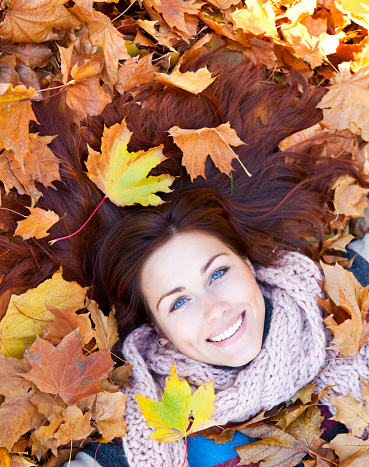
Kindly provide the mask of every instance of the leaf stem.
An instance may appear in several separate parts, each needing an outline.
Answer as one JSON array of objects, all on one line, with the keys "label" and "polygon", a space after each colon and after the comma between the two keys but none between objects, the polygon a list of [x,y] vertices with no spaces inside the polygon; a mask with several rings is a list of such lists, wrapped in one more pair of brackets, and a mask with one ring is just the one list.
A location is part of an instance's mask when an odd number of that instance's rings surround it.
[{"label": "leaf stem", "polygon": [[69,238],[75,235],[81,231],[87,224],[99,208],[107,198],[107,196],[105,195],[84,224],[76,231],[73,233],[67,236],[62,237],[52,240],[48,242],[51,246],[52,245],[57,242],[61,240]]},{"label": "leaf stem", "polygon": [[8,208],[0,207],[0,209],[5,210],[7,210],[16,214],[25,218],[29,217],[13,210]]},{"label": "leaf stem", "polygon": [[185,453],[185,457],[181,466],[182,467],[184,467],[187,457],[187,435],[185,438],[185,444],[186,448]]}]

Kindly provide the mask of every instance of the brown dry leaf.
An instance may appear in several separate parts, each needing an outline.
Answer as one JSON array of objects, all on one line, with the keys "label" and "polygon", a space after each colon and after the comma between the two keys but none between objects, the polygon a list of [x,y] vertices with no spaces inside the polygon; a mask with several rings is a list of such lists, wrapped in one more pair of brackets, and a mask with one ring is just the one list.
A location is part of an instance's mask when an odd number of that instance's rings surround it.
[{"label": "brown dry leaf", "polygon": [[116,88],[119,93],[123,94],[137,86],[152,82],[155,78],[155,73],[159,71],[159,67],[152,64],[153,54],[149,54],[141,58],[141,59],[137,56],[125,61],[125,63],[119,68],[118,75],[118,81],[116,84]]},{"label": "brown dry leaf", "polygon": [[12,465],[14,467],[37,467],[35,463],[31,461],[31,459],[27,457],[22,457],[19,455],[13,454],[11,455]]},{"label": "brown dry leaf", "polygon": [[274,39],[278,39],[278,35],[275,23],[276,17],[273,9],[273,5],[271,1],[264,2],[260,0],[248,0],[245,8],[237,10],[231,14],[235,27],[242,30],[246,33],[251,33],[255,35],[260,35],[270,37]]},{"label": "brown dry leaf", "polygon": [[92,76],[68,87],[67,94],[67,103],[70,108],[75,111],[84,118],[88,116],[95,116],[100,114],[108,103],[110,103],[112,99],[104,90],[100,84],[100,80],[98,76]]},{"label": "brown dry leaf", "polygon": [[186,168],[192,180],[199,176],[205,178],[205,164],[208,154],[216,165],[224,174],[225,172],[228,176],[233,169],[231,163],[234,158],[239,159],[230,146],[239,146],[245,143],[238,138],[236,131],[231,128],[229,122],[214,128],[204,128],[196,130],[192,130],[182,129],[176,126],[169,129],[168,132],[173,138],[176,145],[179,146],[183,153],[182,163]]},{"label": "brown dry leaf", "polygon": [[11,85],[5,83],[0,86],[0,149],[12,150],[18,160],[22,164],[23,158],[29,149],[29,124],[31,120],[36,121],[36,118],[29,100],[24,100],[35,95],[35,89],[27,89],[24,85],[17,86],[13,89]]},{"label": "brown dry leaf", "polygon": [[194,94],[199,94],[211,84],[216,78],[216,77],[213,78],[206,67],[200,69],[195,72],[188,72],[182,73],[176,69],[169,75],[162,73],[155,73],[156,80],[163,84],[180,88]]},{"label": "brown dry leaf", "polygon": [[361,308],[363,304],[363,295],[367,289],[362,287],[353,274],[337,264],[333,267],[320,262],[325,276],[324,289],[330,298],[326,300],[317,299],[331,314],[324,321],[333,334],[334,338],[331,348],[336,350],[345,355],[350,356],[356,356],[368,338],[369,326],[366,322],[366,315],[368,311]]},{"label": "brown dry leaf", "polygon": [[224,36],[246,47],[250,47],[250,35],[245,33],[241,29],[233,30],[229,23],[224,22],[220,22],[214,19],[212,14],[211,16],[208,12],[199,12],[199,18],[216,33],[220,35]]},{"label": "brown dry leaf", "polygon": [[63,410],[62,409],[63,422],[60,426],[58,430],[55,434],[56,439],[60,445],[68,444],[76,440],[82,440],[88,436],[92,432],[94,428],[90,425],[91,415],[90,411],[84,414],[77,406],[73,405],[75,406],[70,406]]},{"label": "brown dry leaf", "polygon": [[48,307],[48,310],[51,311],[54,316],[54,320],[41,326],[43,331],[42,337],[54,345],[56,345],[68,334],[78,328],[79,335],[81,339],[81,345],[82,347],[88,343],[94,336],[88,314],[80,314],[78,315],[73,311],[64,310],[53,307]]},{"label": "brown dry leaf", "polygon": [[240,3],[240,0],[207,0],[207,3],[209,3],[214,6],[220,9],[221,10],[225,10]]},{"label": "brown dry leaf", "polygon": [[111,441],[114,437],[125,436],[126,425],[123,421],[126,403],[126,395],[121,392],[111,393],[103,392],[98,394],[97,394],[95,403],[91,411],[92,418],[96,421],[99,431],[107,442]]},{"label": "brown dry leaf", "polygon": [[115,308],[113,307],[109,315],[110,316],[105,316],[99,308],[97,303],[94,301],[92,299],[87,308],[91,313],[91,318],[95,326],[93,333],[97,345],[99,349],[104,350],[112,348],[119,338],[118,333],[118,328],[117,323],[115,317]]},{"label": "brown dry leaf", "polygon": [[317,406],[311,406],[291,424],[284,431],[279,428],[271,426],[265,424],[254,427],[246,427],[240,430],[248,436],[258,438],[261,440],[246,445],[235,448],[241,459],[241,463],[248,464],[263,461],[264,465],[269,467],[285,465],[294,466],[310,451],[312,446],[320,436],[323,431],[320,426],[323,419]]},{"label": "brown dry leaf", "polygon": [[176,31],[185,41],[189,42],[190,37],[196,34],[196,30],[198,22],[197,14],[204,3],[192,0],[189,2],[179,2],[175,0],[166,0],[165,2],[158,0],[143,0],[143,5],[149,12],[155,16],[155,19],[162,17],[170,28]]},{"label": "brown dry leaf", "polygon": [[[369,448],[369,441],[367,440],[365,441],[355,436],[351,432],[346,434],[339,434],[328,444],[335,452],[339,457],[340,464],[347,461],[357,454],[367,453],[368,456]],[[369,464],[351,464],[347,463],[346,465],[359,465],[365,467]]]},{"label": "brown dry leaf", "polygon": [[34,237],[38,239],[43,238],[49,235],[48,231],[52,225],[59,221],[59,216],[54,212],[50,210],[46,211],[40,208],[36,208],[28,207],[31,214],[25,219],[17,222],[17,227],[15,231],[14,235],[19,235],[25,240]]},{"label": "brown dry leaf", "polygon": [[68,406],[58,397],[52,397],[48,394],[37,391],[35,395],[31,398],[31,402],[38,408],[38,410],[44,417],[40,425],[36,430],[34,434],[38,442],[42,443],[46,446],[50,445],[50,449],[57,446],[56,440],[54,439],[54,435],[63,421],[62,411]]},{"label": "brown dry leaf", "polygon": [[1,41],[0,46],[0,51],[6,53],[15,55],[21,62],[33,69],[37,67],[43,68],[47,65],[52,56],[52,52],[46,44],[37,44],[29,43],[13,44],[9,42]]},{"label": "brown dry leaf", "polygon": [[81,340],[75,330],[64,338],[56,348],[47,341],[43,340],[38,337],[27,353],[26,358],[30,361],[32,368],[28,373],[22,374],[23,377],[35,383],[40,390],[51,394],[58,394],[68,405],[72,405],[85,398],[100,392],[98,382],[107,375],[112,366],[112,362],[110,352],[101,350],[88,356],[83,356],[80,344]]},{"label": "brown dry leaf", "polygon": [[28,399],[13,397],[6,397],[4,402],[0,405],[0,426],[7,428],[0,430],[0,446],[6,448],[10,451],[15,442],[24,434],[35,427],[35,422],[36,408]]},{"label": "brown dry leaf", "polygon": [[67,0],[13,0],[5,12],[4,22],[0,27],[0,35],[2,40],[14,42],[35,42],[37,43],[60,39],[63,35],[62,30],[68,30],[72,31],[80,25],[80,21],[67,9],[63,6]]},{"label": "brown dry leaf", "polygon": [[322,127],[321,122],[320,122],[306,129],[294,133],[281,141],[278,146],[281,151],[287,151],[294,147],[295,145],[300,144],[306,141],[315,136],[318,136],[322,134],[322,132],[328,132],[327,128]]},{"label": "brown dry leaf", "polygon": [[113,369],[109,379],[116,385],[119,387],[130,387],[129,378],[132,374],[132,366],[130,365],[123,365],[121,366]]},{"label": "brown dry leaf", "polygon": [[[170,49],[171,51],[175,52],[175,49],[171,46],[175,43],[178,42],[179,36],[173,32],[163,32],[156,29],[158,24],[158,20],[151,21],[147,20],[142,20],[138,19],[136,21],[138,25],[154,38],[158,41],[159,44]],[[162,26],[159,27],[162,28]]]},{"label": "brown dry leaf", "polygon": [[369,424],[369,407],[368,400],[365,398],[365,405],[361,402],[356,400],[349,390],[347,396],[327,396],[327,398],[337,410],[337,412],[332,418],[335,420],[345,424],[351,429],[352,435],[360,437],[362,436],[365,429]]},{"label": "brown dry leaf", "polygon": [[368,205],[368,200],[367,198],[369,190],[361,187],[354,178],[348,175],[341,175],[335,182],[332,187],[335,191],[334,198],[335,214],[343,214],[349,217],[365,217],[365,210]]},{"label": "brown dry leaf", "polygon": [[109,17],[91,7],[87,9],[83,6],[83,2],[76,0],[75,4],[71,10],[76,16],[86,24],[88,30],[89,42],[96,50],[101,49],[105,59],[106,71],[110,84],[115,84],[118,79],[118,60],[125,60],[130,58],[126,48],[124,39],[122,35],[113,25]]},{"label": "brown dry leaf", "polygon": [[4,355],[0,355],[0,372],[1,376],[0,383],[0,395],[6,396],[30,398],[34,393],[34,385],[29,381],[24,380],[18,373],[23,373],[28,371],[32,368],[26,359],[20,359],[9,357],[5,357]]},{"label": "brown dry leaf", "polygon": [[360,134],[364,140],[369,141],[369,67],[363,68],[353,75],[350,72],[350,62],[345,62],[338,65],[339,71],[331,81],[331,85],[328,93],[323,96],[322,100],[318,103],[317,107],[323,110],[324,119],[330,123],[332,129],[344,130],[348,128],[353,132]]}]

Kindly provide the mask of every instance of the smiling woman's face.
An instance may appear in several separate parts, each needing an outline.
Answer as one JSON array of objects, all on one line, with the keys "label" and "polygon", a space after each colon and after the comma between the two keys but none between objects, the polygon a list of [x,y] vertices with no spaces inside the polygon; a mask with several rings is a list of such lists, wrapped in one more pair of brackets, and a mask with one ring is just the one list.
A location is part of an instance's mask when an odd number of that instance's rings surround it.
[{"label": "smiling woman's face", "polygon": [[169,340],[186,356],[205,363],[230,366],[241,366],[249,362],[257,356],[261,349],[265,314],[264,299],[252,273],[246,262],[232,251],[221,241],[212,235],[196,232],[174,235],[170,240],[152,254],[144,265],[141,278],[141,288],[159,330]]}]

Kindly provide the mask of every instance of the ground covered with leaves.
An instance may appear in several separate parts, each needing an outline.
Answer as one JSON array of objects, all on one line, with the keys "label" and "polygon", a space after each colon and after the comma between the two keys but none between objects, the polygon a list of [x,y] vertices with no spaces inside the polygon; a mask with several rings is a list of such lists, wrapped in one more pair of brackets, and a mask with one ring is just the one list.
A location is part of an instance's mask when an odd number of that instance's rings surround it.
[{"label": "ground covered with leaves", "polygon": [[[313,87],[325,86],[329,89],[317,106],[324,111],[321,122],[282,141],[280,148],[284,150],[311,137],[331,133],[340,137],[326,145],[327,154],[356,160],[363,174],[369,176],[369,3],[365,0],[140,0],[136,2],[77,0],[0,0],[0,185],[2,198],[16,193],[27,196],[29,212],[11,233],[25,240],[47,238],[50,227],[60,220],[57,214],[36,207],[41,194],[36,183],[47,186],[60,179],[58,159],[48,147],[54,137],[30,133],[30,122],[37,121],[31,103],[64,92],[67,104],[86,125],[88,117],[99,115],[107,104],[139,85],[155,81],[196,94],[201,93],[216,79],[205,66],[196,72],[181,72],[180,67],[192,58],[221,47],[240,60],[244,57],[269,70],[270,82],[287,80],[291,68],[301,72]],[[0,297],[0,466],[59,466],[90,441],[108,442],[124,434],[125,395],[117,390],[128,383],[130,365],[114,367],[110,350],[118,339],[113,309],[108,317],[100,311],[97,303],[87,299],[87,289],[65,280],[61,269],[37,287],[19,295]],[[239,429],[263,440],[261,449],[251,445],[237,449],[243,463],[267,461],[267,465],[295,465],[308,453],[305,467],[343,465],[369,465],[369,442],[363,434],[369,423],[369,382],[363,381],[362,394],[366,404],[355,401],[350,395],[330,398],[337,411],[335,418],[348,426],[351,433],[339,435],[327,446],[320,437],[321,418],[317,405],[327,391],[314,395],[314,382],[302,389],[276,413],[264,413],[244,424],[232,427],[208,429],[203,433],[221,443],[232,437],[232,430]],[[345,268],[350,263],[339,255],[356,234],[367,230],[368,224],[356,225],[351,221],[364,216],[368,192],[347,175],[335,182],[332,223],[320,254],[326,279],[326,298],[321,304],[331,313],[325,322],[334,334],[334,348],[346,358],[355,357],[369,337],[369,327],[366,318],[369,306],[368,288],[363,288]],[[131,135],[124,121],[105,130],[100,153],[90,148],[86,168],[87,175],[110,200],[119,206],[135,204],[155,205],[161,202],[155,192],[168,190],[174,178],[167,175],[145,177],[163,159],[162,146],[131,154],[127,148]],[[205,160],[209,154],[220,170],[228,174],[237,155],[232,148],[244,144],[228,123],[215,128],[189,130],[173,127],[169,133],[183,153],[183,164],[193,179],[204,174]],[[199,395],[195,395],[178,380],[173,368],[163,403],[169,403],[172,423],[155,436],[158,441],[168,441],[186,436],[209,423],[215,398],[208,387],[205,413],[196,418]],[[151,409],[151,419],[163,409],[159,402],[140,400],[143,411]],[[172,393],[183,402],[173,411]],[[0,229],[9,235],[9,229],[0,215]],[[129,170],[133,165],[135,169],[135,179]]]}]

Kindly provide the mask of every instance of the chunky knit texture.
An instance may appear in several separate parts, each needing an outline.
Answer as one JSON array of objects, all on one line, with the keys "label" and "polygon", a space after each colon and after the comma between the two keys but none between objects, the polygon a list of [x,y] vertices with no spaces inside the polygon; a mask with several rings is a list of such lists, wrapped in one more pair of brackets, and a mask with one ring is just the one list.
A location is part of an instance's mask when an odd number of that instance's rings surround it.
[{"label": "chunky knit texture", "polygon": [[356,399],[361,399],[359,374],[369,379],[368,363],[369,355],[367,343],[356,359],[329,360],[338,356],[336,352],[326,350],[326,345],[331,336],[325,327],[321,310],[316,299],[321,293],[319,282],[322,278],[317,266],[307,257],[295,252],[286,254],[275,267],[257,269],[256,276],[263,294],[273,303],[273,313],[269,332],[259,355],[246,366],[230,369],[219,368],[187,358],[172,343],[163,348],[157,345],[158,335],[152,327],[145,325],[132,332],[125,341],[123,351],[125,358],[133,364],[132,387],[125,389],[127,396],[127,407],[124,419],[128,426],[126,437],[122,439],[130,467],[176,467],[181,465],[185,456],[184,442],[162,443],[146,440],[156,430],[147,425],[135,399],[134,392],[160,401],[167,376],[175,360],[179,377],[186,379],[193,389],[208,381],[214,380],[214,387],[217,395],[216,406],[212,419],[221,425],[231,421],[235,422],[246,420],[261,411],[288,399],[299,389],[318,376],[324,367],[329,364],[318,379],[317,388],[321,389],[326,386],[335,384],[334,394],[346,394],[348,387]]}]

